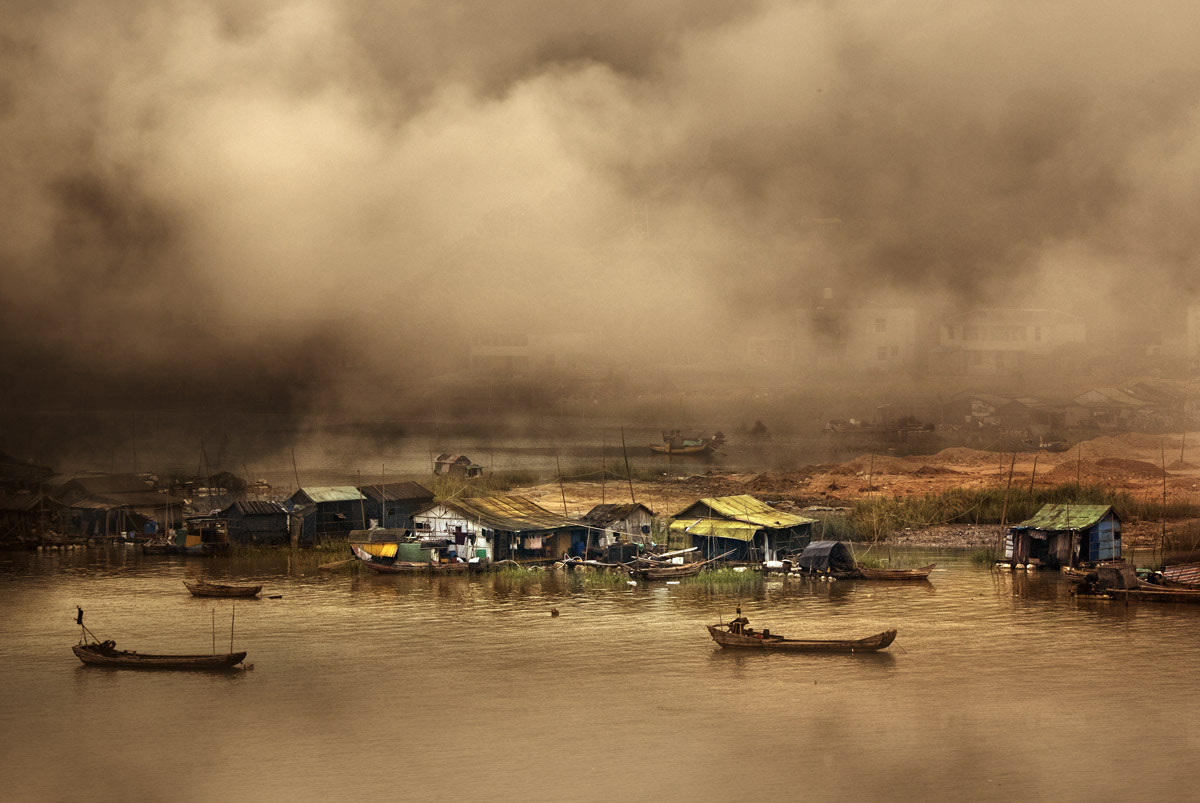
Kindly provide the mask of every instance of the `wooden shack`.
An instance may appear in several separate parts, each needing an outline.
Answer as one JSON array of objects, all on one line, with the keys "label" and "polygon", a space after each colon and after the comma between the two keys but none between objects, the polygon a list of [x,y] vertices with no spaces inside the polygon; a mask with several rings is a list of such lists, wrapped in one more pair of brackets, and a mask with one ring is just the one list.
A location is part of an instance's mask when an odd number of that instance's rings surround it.
[{"label": "wooden shack", "polygon": [[285,544],[289,538],[289,513],[279,502],[255,501],[237,501],[222,510],[220,515],[225,519],[228,539],[231,543],[272,544]]},{"label": "wooden shack", "polygon": [[1075,567],[1120,560],[1122,556],[1121,543],[1121,520],[1111,506],[1098,505],[1046,504],[1033,517],[1012,527],[1005,539],[1005,559],[1013,565],[1032,565],[1056,568],[1062,566]]},{"label": "wooden shack", "polygon": [[481,476],[483,472],[483,467],[473,463],[466,455],[443,453],[438,455],[435,461],[433,472],[435,476],[446,476],[467,478]]},{"label": "wooden shack", "polygon": [[642,503],[609,504],[596,505],[579,522],[591,529],[590,546],[597,547],[606,547],[619,542],[650,545],[655,512]]},{"label": "wooden shack", "polygon": [[434,493],[416,482],[395,482],[359,486],[358,490],[365,496],[365,505],[368,527],[372,520],[380,527],[387,528],[412,529],[414,525],[413,516],[416,512],[429,506],[434,500]]},{"label": "wooden shack", "polygon": [[508,560],[533,563],[548,562],[561,559],[564,555],[581,556],[587,545],[588,529],[551,512],[522,496],[495,496],[445,500],[414,514],[415,532],[423,539],[443,538],[455,545],[458,555],[477,558],[483,561]]},{"label": "wooden shack", "polygon": [[800,552],[810,542],[812,525],[816,520],[781,511],[749,495],[732,496],[700,499],[673,517],[669,527],[672,534],[682,536],[710,558],[733,551],[728,560],[753,562],[777,560],[784,555]]},{"label": "wooden shack", "polygon": [[284,506],[292,515],[292,542],[310,544],[316,541],[348,537],[351,530],[366,529],[366,497],[355,486],[306,486],[296,491],[284,501]]}]

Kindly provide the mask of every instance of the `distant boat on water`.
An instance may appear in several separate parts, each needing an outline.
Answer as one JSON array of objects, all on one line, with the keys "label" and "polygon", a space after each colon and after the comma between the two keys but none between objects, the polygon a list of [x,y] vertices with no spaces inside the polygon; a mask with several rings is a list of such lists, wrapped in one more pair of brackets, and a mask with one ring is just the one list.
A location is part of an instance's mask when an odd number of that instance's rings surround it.
[{"label": "distant boat on water", "polygon": [[676,429],[662,432],[663,443],[659,444],[650,444],[649,448],[655,453],[676,456],[693,456],[710,455],[727,442],[723,433],[719,431],[710,436],[694,435],[690,437],[683,435],[680,430]]}]

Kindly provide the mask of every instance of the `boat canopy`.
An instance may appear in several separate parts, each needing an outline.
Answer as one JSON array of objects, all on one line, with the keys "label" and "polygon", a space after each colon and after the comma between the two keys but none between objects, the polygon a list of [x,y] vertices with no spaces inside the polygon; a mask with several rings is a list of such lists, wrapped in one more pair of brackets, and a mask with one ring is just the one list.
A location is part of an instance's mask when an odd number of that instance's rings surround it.
[{"label": "boat canopy", "polygon": [[849,550],[843,542],[837,541],[817,541],[808,545],[797,560],[798,566],[802,569],[810,571],[846,571],[853,570],[856,566],[854,559]]}]

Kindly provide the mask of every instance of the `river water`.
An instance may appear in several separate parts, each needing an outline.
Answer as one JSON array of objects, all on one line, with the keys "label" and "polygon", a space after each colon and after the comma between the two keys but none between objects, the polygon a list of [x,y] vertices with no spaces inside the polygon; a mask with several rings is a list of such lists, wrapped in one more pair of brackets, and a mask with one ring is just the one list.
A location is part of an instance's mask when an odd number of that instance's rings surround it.
[{"label": "river water", "polygon": [[[1200,745],[1200,607],[1072,600],[1066,582],[1051,574],[997,573],[973,565],[962,553],[941,553],[930,584],[767,580],[748,590],[598,581],[558,573],[518,582],[501,576],[400,578],[315,571],[316,560],[292,558],[287,552],[214,560],[142,556],[134,550],[109,549],[56,553],[0,553],[0,721],[0,758],[8,800],[320,800],[324,799],[612,801],[948,799],[1107,800],[1155,795],[1191,798],[1192,759]],[[225,674],[128,672],[85,667],[71,654],[76,604],[96,635],[144,652],[205,652],[229,648],[231,614],[236,648],[248,650],[252,669]],[[857,637],[895,626],[900,634],[888,652],[870,655],[736,654],[715,647],[703,625],[731,618],[738,601],[754,626],[791,636]],[[233,602],[192,599],[180,580],[202,574],[215,581],[264,583],[262,599]]]}]

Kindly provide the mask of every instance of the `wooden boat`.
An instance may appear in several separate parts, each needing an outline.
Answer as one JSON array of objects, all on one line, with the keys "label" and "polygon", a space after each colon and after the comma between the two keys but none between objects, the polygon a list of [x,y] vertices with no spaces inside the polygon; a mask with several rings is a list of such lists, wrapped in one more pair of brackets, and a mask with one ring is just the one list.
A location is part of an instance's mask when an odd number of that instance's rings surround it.
[{"label": "wooden boat", "polygon": [[484,568],[484,564],[477,563],[473,564],[464,562],[447,563],[435,562],[412,562],[382,559],[375,556],[354,544],[350,544],[351,550],[355,557],[373,571],[386,574],[425,573],[463,573]]},{"label": "wooden boat", "polygon": [[739,614],[738,618],[727,624],[707,625],[708,630],[713,640],[723,648],[819,653],[845,653],[874,652],[888,647],[895,639],[897,631],[893,629],[859,639],[845,640],[791,639],[772,634],[767,630],[757,632],[747,627],[748,621]]},{"label": "wooden boat", "polygon": [[644,580],[668,580],[683,577],[695,576],[706,566],[729,556],[733,553],[733,549],[709,560],[678,564],[648,561],[644,559],[642,565],[633,567],[629,571],[631,577]]},{"label": "wooden boat", "polygon": [[929,565],[913,569],[891,570],[869,568],[860,566],[857,570],[863,579],[884,580],[926,580],[937,564],[929,564]]},{"label": "wooden boat", "polygon": [[721,431],[710,437],[699,436],[690,438],[684,437],[679,430],[663,431],[663,442],[659,444],[650,444],[649,448],[655,453],[676,456],[691,456],[710,455],[725,443],[725,437]]},{"label": "wooden boat", "polygon": [[114,641],[92,642],[72,646],[75,655],[86,665],[116,668],[139,669],[180,670],[228,670],[243,662],[247,654],[243,651],[225,654],[203,655],[164,655],[142,654],[135,651],[116,650]]},{"label": "wooden boat", "polygon": [[196,581],[182,581],[193,596],[202,597],[214,597],[237,598],[256,597],[261,590],[262,585],[252,586],[227,585],[211,583],[201,580]]},{"label": "wooden boat", "polygon": [[1200,604],[1200,590],[1164,588],[1158,589],[1148,585],[1134,589],[1126,589],[1116,588],[1104,589],[1102,593],[1109,598],[1117,600],[1131,601]]},{"label": "wooden boat", "polygon": [[1168,588],[1191,589],[1200,589],[1200,563],[1182,563],[1164,566],[1162,572],[1163,586]]}]

